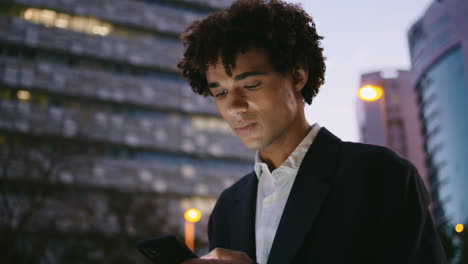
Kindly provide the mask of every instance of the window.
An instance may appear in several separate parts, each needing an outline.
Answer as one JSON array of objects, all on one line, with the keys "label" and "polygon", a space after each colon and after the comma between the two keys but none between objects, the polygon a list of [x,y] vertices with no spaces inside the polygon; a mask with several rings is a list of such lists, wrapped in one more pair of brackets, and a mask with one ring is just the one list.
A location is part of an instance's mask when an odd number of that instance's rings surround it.
[{"label": "window", "polygon": [[74,16],[69,14],[57,12],[53,10],[44,9],[36,8],[25,8],[21,13],[21,18],[27,21],[34,23],[43,25],[49,27],[54,27],[72,30],[73,31],[82,32],[88,34],[105,36],[109,34],[113,30],[113,26],[109,23],[96,18],[87,17],[83,16]]}]

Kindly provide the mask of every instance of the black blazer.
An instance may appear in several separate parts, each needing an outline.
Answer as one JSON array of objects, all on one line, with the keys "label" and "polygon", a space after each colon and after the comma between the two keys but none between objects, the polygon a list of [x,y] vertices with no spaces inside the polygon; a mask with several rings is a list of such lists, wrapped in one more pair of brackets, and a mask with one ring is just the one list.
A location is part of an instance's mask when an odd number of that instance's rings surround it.
[{"label": "black blazer", "polygon": [[[396,264],[409,263],[427,264],[434,263],[446,263],[445,255],[428,210],[429,197],[422,181],[415,167],[386,148],[377,146],[342,141],[323,127],[303,159],[281,218],[267,264],[308,263],[318,264],[325,263],[371,263],[375,264],[388,263]],[[208,229],[211,249],[218,247],[246,252],[255,261],[255,221],[257,178],[252,171],[222,193],[210,217]]]}]

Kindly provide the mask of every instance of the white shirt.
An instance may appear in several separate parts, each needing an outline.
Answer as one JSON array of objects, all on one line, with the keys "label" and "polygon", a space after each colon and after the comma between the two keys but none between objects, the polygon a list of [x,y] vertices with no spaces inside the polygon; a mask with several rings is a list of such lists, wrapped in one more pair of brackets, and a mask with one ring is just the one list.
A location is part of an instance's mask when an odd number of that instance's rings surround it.
[{"label": "white shirt", "polygon": [[256,152],[254,169],[259,180],[257,194],[256,221],[255,227],[256,243],[256,250],[257,262],[260,264],[266,264],[272,245],[286,202],[295,179],[300,165],[305,155],[319,131],[321,127],[316,122],[301,142],[285,161],[277,168],[271,172],[266,164],[260,158],[258,151]]}]

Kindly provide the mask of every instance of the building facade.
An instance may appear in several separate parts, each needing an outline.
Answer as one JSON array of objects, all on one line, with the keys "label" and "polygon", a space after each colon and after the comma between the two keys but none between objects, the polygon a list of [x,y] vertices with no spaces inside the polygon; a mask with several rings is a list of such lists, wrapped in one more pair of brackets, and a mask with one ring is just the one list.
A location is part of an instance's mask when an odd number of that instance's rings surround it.
[{"label": "building facade", "polygon": [[468,160],[468,106],[468,18],[467,14],[468,2],[461,0],[436,1],[429,7],[421,18],[409,29],[408,36],[412,66],[412,83],[418,95],[418,101],[420,108],[420,118],[423,124],[424,145],[427,156],[428,175],[431,182],[436,224],[447,225],[451,228],[458,224],[468,225]]},{"label": "building facade", "polygon": [[[184,0],[176,1],[154,0],[79,0],[75,1],[11,0],[0,3],[0,144],[3,150],[12,145],[22,150],[31,146],[58,154],[62,145],[87,147],[87,165],[60,166],[52,183],[60,192],[74,185],[74,191],[58,199],[46,198],[37,214],[50,219],[61,233],[74,232],[76,236],[85,233],[102,231],[109,235],[124,230],[126,235],[138,238],[171,231],[183,233],[183,212],[191,207],[202,211],[202,221],[197,226],[198,240],[206,246],[206,225],[209,214],[219,193],[251,169],[253,152],[244,148],[232,133],[229,127],[218,114],[211,98],[203,98],[192,92],[187,82],[181,79],[176,66],[182,55],[183,48],[178,38],[185,26],[195,19],[201,19],[209,13],[229,5],[230,1]],[[139,208],[136,201],[142,197],[150,197],[142,212],[155,212],[165,223],[152,223],[163,228],[152,233],[138,232],[138,223],[145,218],[141,215],[130,216],[114,214],[110,204],[116,192],[126,199],[127,207],[119,202],[114,206],[122,211]],[[2,185],[23,181],[25,168],[9,166]],[[83,213],[69,204],[86,204],[89,213]],[[2,218],[3,229],[8,225],[8,218]],[[2,151],[2,161],[7,161],[7,151]],[[7,191],[6,196],[13,197],[15,192]],[[27,162],[16,162],[30,168]],[[28,234],[35,231],[27,229]]]},{"label": "building facade", "polygon": [[358,105],[359,113],[358,113],[361,142],[371,144],[385,146],[391,149],[401,156],[412,162],[417,168],[427,187],[430,187],[427,177],[427,172],[425,164],[425,157],[421,132],[421,125],[418,118],[418,108],[416,99],[416,95],[411,86],[410,77],[410,72],[401,70],[395,71],[381,71],[368,73],[361,76],[360,86],[364,87],[368,86],[377,87],[383,90],[382,96],[378,99],[373,101],[358,100]]}]

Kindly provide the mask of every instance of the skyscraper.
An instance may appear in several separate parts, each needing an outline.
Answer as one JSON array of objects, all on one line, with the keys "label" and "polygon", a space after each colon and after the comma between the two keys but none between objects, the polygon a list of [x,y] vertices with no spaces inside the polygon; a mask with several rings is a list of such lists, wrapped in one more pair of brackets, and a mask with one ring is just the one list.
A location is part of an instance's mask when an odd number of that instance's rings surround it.
[{"label": "skyscraper", "polygon": [[434,214],[437,224],[446,224],[451,227],[460,224],[468,225],[468,170],[468,106],[468,67],[468,2],[463,0],[445,0],[443,1],[434,1],[421,18],[409,29],[408,36],[412,66],[412,83],[418,95],[418,101],[420,109],[420,118],[423,124],[424,145],[427,156],[428,174],[431,182],[432,196],[434,204]]},{"label": "skyscraper", "polygon": [[[176,66],[183,52],[178,36],[190,22],[228,5],[230,1],[184,0],[178,1],[150,0],[86,0],[68,1],[12,0],[0,3],[0,147],[4,150],[11,144],[20,149],[32,147],[57,154],[62,145],[85,146],[92,154],[87,165],[60,166],[52,183],[54,192],[61,192],[58,198],[48,198],[34,214],[40,225],[50,225],[47,219],[51,220],[60,234],[73,238],[86,234],[102,232],[106,234],[123,233],[129,236],[142,237],[156,234],[139,232],[139,223],[153,219],[164,219],[164,223],[155,221],[146,225],[160,228],[158,232],[178,232],[183,226],[183,212],[194,206],[204,214],[197,233],[203,234],[210,211],[219,193],[251,168],[253,153],[240,145],[227,124],[218,115],[212,100],[194,94],[186,82],[179,77]],[[6,166],[2,185],[11,186],[26,179],[24,171],[31,167],[23,159],[22,166]],[[41,186],[39,173],[33,172],[36,178],[28,186]],[[6,196],[13,197],[19,193],[3,187]],[[5,165],[8,160],[5,150],[0,157]],[[73,186],[73,191],[63,195],[68,186]],[[24,242],[32,244],[34,233]],[[1,221],[2,228],[8,225],[6,218]],[[38,231],[28,228],[28,234]],[[137,207],[142,209],[130,215]],[[33,188],[25,192],[27,197]],[[148,196],[148,201],[139,201]],[[115,197],[125,197],[124,201]]]}]

